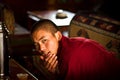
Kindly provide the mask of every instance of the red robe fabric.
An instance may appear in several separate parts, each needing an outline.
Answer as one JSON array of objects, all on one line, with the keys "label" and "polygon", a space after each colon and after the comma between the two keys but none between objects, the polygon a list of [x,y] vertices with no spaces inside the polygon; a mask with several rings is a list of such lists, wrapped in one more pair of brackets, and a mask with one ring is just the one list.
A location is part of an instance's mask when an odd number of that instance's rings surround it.
[{"label": "red robe fabric", "polygon": [[103,47],[98,43],[92,40],[83,38],[71,39],[68,38],[63,36],[62,39],[59,44],[60,45],[57,56],[58,56],[58,62],[59,72],[60,72],[58,80],[120,80],[120,63],[119,59],[117,59],[113,53],[109,52]]}]

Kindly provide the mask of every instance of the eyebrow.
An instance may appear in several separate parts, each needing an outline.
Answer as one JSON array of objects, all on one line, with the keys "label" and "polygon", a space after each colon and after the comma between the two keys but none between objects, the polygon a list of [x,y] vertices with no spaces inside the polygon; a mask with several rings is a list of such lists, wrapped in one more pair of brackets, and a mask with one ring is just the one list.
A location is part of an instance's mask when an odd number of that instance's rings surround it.
[{"label": "eyebrow", "polygon": [[38,39],[38,41],[42,40],[45,36],[42,36],[42,37]]}]

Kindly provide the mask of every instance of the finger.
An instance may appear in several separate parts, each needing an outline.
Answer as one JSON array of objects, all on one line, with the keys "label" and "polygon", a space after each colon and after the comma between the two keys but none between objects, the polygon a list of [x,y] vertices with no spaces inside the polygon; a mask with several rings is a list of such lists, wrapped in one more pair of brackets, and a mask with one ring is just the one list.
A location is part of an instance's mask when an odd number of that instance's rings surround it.
[{"label": "finger", "polygon": [[55,57],[56,56],[51,54],[49,58],[45,59],[48,60],[46,66],[48,68],[50,68],[52,66],[52,62],[53,64],[56,60]]},{"label": "finger", "polygon": [[53,54],[48,54],[46,58],[45,56],[45,61],[48,62],[51,58]]},{"label": "finger", "polygon": [[57,55],[54,60],[50,65],[48,69],[50,72],[54,73],[56,70],[58,62],[57,59]]},{"label": "finger", "polygon": [[51,66],[52,64],[51,68],[55,68],[56,66],[58,61],[57,60],[57,56],[56,55],[54,59],[51,63]]},{"label": "finger", "polygon": [[55,71],[56,73],[58,61],[54,61],[56,62],[52,65],[54,66],[51,66],[50,70],[54,73]]},{"label": "finger", "polygon": [[49,68],[50,69],[54,69],[55,68],[57,64],[56,65],[57,61],[57,56],[52,56],[54,57],[52,62],[50,63]]},{"label": "finger", "polygon": [[44,60],[44,57],[42,56],[39,57],[41,58],[39,59]]}]

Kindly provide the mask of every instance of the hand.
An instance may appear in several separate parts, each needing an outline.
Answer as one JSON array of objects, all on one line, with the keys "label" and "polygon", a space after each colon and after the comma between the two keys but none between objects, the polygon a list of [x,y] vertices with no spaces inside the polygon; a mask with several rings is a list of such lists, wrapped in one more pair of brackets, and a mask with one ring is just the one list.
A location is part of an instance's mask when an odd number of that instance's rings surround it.
[{"label": "hand", "polygon": [[57,67],[58,61],[57,60],[57,56],[56,56],[53,54],[48,54],[48,56],[46,57],[42,56],[40,57],[43,61],[44,59],[44,64],[45,66],[48,70],[49,71],[53,73],[55,73]]}]

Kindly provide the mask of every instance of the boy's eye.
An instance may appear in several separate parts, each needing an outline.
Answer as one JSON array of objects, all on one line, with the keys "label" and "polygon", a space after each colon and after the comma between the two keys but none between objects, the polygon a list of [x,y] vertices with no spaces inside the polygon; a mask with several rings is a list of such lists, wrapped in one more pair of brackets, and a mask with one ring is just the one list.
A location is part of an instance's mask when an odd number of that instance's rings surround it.
[{"label": "boy's eye", "polygon": [[44,39],[43,38],[42,43],[44,43],[48,40],[46,39]]}]

